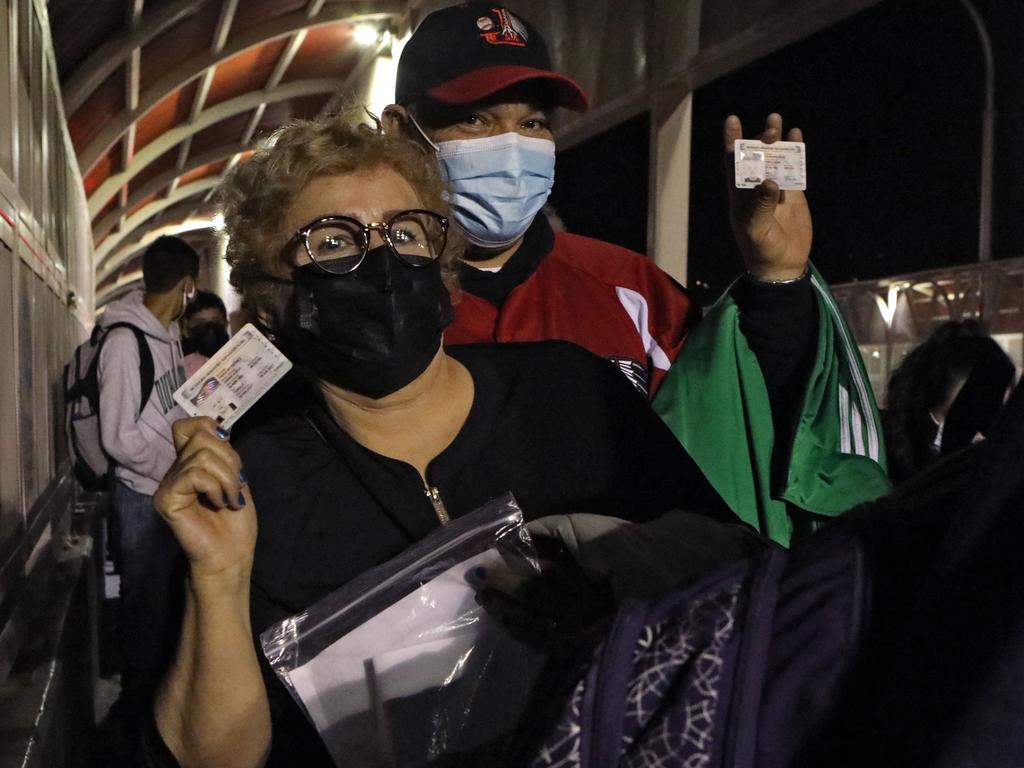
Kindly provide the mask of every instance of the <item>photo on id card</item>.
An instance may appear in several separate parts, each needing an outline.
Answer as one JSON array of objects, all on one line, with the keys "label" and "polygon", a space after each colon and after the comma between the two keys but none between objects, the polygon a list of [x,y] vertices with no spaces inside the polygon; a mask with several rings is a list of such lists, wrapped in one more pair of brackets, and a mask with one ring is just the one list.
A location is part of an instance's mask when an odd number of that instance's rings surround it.
[{"label": "photo on id card", "polygon": [[291,363],[253,324],[246,324],[186,382],[174,394],[174,398],[190,416],[207,416],[215,420],[224,430],[229,428],[292,367]]}]

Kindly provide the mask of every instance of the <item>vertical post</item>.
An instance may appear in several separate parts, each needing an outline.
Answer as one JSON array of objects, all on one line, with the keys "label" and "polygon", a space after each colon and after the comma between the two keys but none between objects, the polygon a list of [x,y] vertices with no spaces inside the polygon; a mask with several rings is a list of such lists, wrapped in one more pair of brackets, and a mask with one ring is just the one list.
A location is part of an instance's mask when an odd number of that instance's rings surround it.
[{"label": "vertical post", "polygon": [[650,216],[648,246],[658,266],[682,284],[687,284],[690,164],[693,94],[689,93],[667,114],[661,114],[656,105],[651,114],[651,128],[653,136],[651,169],[653,192],[650,198],[649,209],[654,215]]},{"label": "vertical post", "polygon": [[991,261],[992,201],[995,111],[994,102],[995,83],[994,60],[990,38],[983,20],[971,0],[961,0],[962,5],[974,23],[982,47],[985,70],[985,104],[982,114],[982,144],[978,252],[978,262]]},{"label": "vertical post", "polygon": [[704,0],[649,0],[647,7],[648,74],[651,93],[648,228],[648,252],[661,268],[683,285],[687,282],[693,92],[692,84],[665,83],[664,74],[686,68],[699,50],[701,19]]}]

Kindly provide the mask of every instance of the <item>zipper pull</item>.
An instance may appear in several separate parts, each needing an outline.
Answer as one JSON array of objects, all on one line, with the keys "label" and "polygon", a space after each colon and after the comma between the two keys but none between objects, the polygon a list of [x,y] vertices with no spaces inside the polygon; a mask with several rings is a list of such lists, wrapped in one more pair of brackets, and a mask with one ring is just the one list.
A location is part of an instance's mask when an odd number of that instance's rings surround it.
[{"label": "zipper pull", "polygon": [[450,518],[442,500],[438,488],[429,485],[425,487],[425,494],[434,508],[437,517],[442,525],[446,525],[450,522]]}]

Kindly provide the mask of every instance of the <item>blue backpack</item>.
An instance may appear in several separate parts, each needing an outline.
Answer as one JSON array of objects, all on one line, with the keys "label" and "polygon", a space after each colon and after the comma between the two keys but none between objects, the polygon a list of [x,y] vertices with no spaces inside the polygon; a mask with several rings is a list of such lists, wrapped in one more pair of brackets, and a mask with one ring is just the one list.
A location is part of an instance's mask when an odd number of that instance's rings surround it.
[{"label": "blue backpack", "polygon": [[530,747],[530,768],[860,768],[867,766],[923,766],[935,768],[1024,766],[1024,567],[1024,388],[1018,386],[989,439],[949,457],[882,499],[859,507],[789,551],[774,549],[720,571],[687,589],[621,608],[584,674],[568,678],[575,687],[539,748]]},{"label": "blue backpack", "polygon": [[653,601],[632,603],[620,610],[585,677],[578,682],[556,727],[531,762],[531,768],[611,768],[648,766],[660,768],[770,768],[789,765],[804,745],[805,737],[826,719],[857,643],[864,607],[864,577],[861,553],[848,533],[839,529],[816,538],[813,547],[799,554],[776,548],[719,572],[684,590]]}]

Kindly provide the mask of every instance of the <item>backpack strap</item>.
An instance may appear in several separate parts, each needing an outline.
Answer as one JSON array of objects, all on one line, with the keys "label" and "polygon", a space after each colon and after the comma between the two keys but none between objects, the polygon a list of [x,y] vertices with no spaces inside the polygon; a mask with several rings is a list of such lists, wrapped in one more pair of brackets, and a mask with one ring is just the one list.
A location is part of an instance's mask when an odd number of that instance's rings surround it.
[{"label": "backpack strap", "polygon": [[151,350],[145,336],[144,332],[134,326],[130,326],[134,333],[139,346],[140,362],[140,374],[141,394],[140,415],[150,398],[153,389],[155,376],[155,368]]},{"label": "backpack strap", "polygon": [[[136,326],[127,322],[117,322],[105,327],[105,333],[100,342],[101,346],[109,336],[110,331],[121,327],[131,329],[138,343],[140,364],[140,380],[141,396],[139,412],[140,417],[152,393],[155,377],[155,369],[153,357],[144,332]],[[98,363],[100,355],[98,351],[95,359]]]}]

